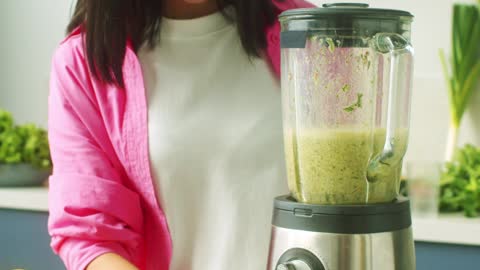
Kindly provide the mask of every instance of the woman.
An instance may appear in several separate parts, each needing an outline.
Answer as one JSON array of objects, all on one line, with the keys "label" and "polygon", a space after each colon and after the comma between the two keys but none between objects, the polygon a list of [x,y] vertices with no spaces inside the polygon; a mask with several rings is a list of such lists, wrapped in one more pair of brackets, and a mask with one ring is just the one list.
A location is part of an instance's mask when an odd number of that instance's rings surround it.
[{"label": "woman", "polygon": [[267,257],[272,200],[275,196],[286,192],[282,150],[280,93],[279,88],[279,26],[275,17],[285,9],[310,6],[306,2],[289,0],[274,2],[270,0],[101,0],[78,0],[75,14],[68,28],[69,35],[56,51],[53,61],[51,80],[49,132],[54,171],[50,179],[50,210],[49,229],[54,250],[71,270],[128,270],[265,269]]}]

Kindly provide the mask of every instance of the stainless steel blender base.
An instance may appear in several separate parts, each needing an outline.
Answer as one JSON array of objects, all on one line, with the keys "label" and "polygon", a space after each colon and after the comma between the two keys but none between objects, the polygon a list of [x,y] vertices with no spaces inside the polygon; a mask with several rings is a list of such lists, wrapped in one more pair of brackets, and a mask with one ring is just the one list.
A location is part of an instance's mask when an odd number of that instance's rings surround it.
[{"label": "stainless steel blender base", "polygon": [[354,205],[318,205],[299,203],[287,196],[280,196],[275,199],[275,204],[272,223],[272,230],[268,270],[415,270],[415,256],[411,225],[410,207],[407,199],[399,197],[393,202],[378,204]]},{"label": "stainless steel blender base", "polygon": [[[273,226],[268,270],[281,270],[285,269],[310,270],[415,270],[415,260],[414,247],[411,228],[404,229],[391,232],[387,232],[367,234],[340,234],[315,232],[289,229]],[[316,256],[321,262],[322,266],[316,267],[320,269],[312,269],[300,263],[296,266],[292,263],[291,267],[278,264],[282,256],[291,249],[302,249],[310,252]],[[295,258],[289,258],[293,262]]]}]

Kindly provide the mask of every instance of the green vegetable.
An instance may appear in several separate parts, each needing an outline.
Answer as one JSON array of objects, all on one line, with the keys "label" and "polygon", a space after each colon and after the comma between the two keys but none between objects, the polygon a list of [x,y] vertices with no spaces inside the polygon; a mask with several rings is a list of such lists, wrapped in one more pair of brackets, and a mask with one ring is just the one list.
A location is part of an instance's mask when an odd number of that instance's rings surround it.
[{"label": "green vegetable", "polygon": [[458,132],[462,118],[468,105],[468,102],[480,78],[480,7],[475,5],[459,4],[455,4],[453,11],[452,46],[452,56],[449,62],[447,60],[443,50],[440,51],[440,56],[445,76],[447,80],[449,101],[450,103],[450,129],[446,152],[446,157],[447,161],[451,161],[454,152],[457,145]]},{"label": "green vegetable", "polygon": [[357,101],[353,104],[349,106],[344,108],[344,111],[348,112],[352,112],[358,108],[360,108],[362,107],[362,103],[363,95],[362,93],[357,93]]},{"label": "green vegetable", "polygon": [[336,52],[335,51],[335,47],[336,48],[334,41],[332,40],[334,39],[328,38],[326,40],[328,47],[329,51],[332,53]]},{"label": "green vegetable", "polygon": [[24,139],[17,133],[15,129],[10,129],[0,134],[0,163],[4,163],[9,164],[18,163],[22,162],[22,151]]},{"label": "green vegetable", "polygon": [[348,92],[350,89],[350,85],[346,84],[340,89],[344,92]]},{"label": "green vegetable", "polygon": [[13,118],[10,113],[0,110],[0,164],[7,164],[28,163],[40,169],[51,169],[52,166],[48,142],[48,137],[46,131],[31,124],[16,126],[14,124]]},{"label": "green vegetable", "polygon": [[442,176],[441,184],[440,209],[443,212],[454,212],[463,211],[467,217],[474,217],[478,216],[480,209],[480,148],[477,148],[471,145],[466,145],[463,149],[459,150],[454,157],[453,161],[447,164],[446,168]]},{"label": "green vegetable", "polygon": [[48,137],[46,131],[35,127],[34,125],[26,125],[22,127],[18,127],[19,131],[18,132],[23,135],[25,142],[23,149],[23,160],[39,168],[47,168],[51,167],[50,155],[48,141]]},{"label": "green vegetable", "polygon": [[13,128],[13,118],[11,114],[7,112],[0,109],[0,134],[1,134]]}]

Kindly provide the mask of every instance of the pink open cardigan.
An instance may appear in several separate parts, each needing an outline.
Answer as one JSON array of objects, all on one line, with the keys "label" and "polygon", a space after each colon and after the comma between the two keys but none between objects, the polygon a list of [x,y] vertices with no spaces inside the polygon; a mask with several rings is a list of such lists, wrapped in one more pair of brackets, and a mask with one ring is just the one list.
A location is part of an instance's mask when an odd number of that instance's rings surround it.
[{"label": "pink open cardigan", "polygon": [[[127,48],[123,69],[125,84],[125,90],[99,82],[91,77],[85,56],[81,32],[77,30],[66,38],[58,48],[53,58],[49,102],[49,136],[54,167],[53,174],[50,178],[49,207],[50,213],[48,226],[53,250],[60,256],[69,270],[84,270],[91,261],[101,254],[112,252],[122,256],[143,270],[168,270],[171,254],[171,242],[166,219],[158,203],[149,165],[147,121],[147,106],[141,67],[135,53],[131,47]],[[280,67],[280,50],[279,37],[280,27],[277,23],[265,29],[268,45],[265,56],[275,74],[279,77]],[[287,9],[313,6],[302,0],[286,0],[282,2],[275,2],[279,13]]]}]

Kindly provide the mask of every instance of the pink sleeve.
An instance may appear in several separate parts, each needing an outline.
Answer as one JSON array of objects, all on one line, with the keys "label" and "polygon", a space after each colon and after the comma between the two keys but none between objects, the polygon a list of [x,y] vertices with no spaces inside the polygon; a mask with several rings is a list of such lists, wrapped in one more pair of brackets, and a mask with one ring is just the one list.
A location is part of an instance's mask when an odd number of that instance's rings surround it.
[{"label": "pink sleeve", "polygon": [[53,250],[62,258],[68,270],[84,270],[93,259],[105,253],[115,253],[132,262],[135,253],[140,246],[143,223],[142,211],[139,196],[122,184],[122,173],[114,161],[111,151],[112,147],[101,118],[98,108],[86,89],[89,87],[87,70],[82,62],[77,50],[68,44],[63,44],[57,51],[53,60],[50,85],[49,108],[49,136],[54,167],[53,175],[50,177],[49,208],[50,213],[48,226]]},{"label": "pink sleeve", "polygon": [[278,8],[279,8],[283,11],[291,9],[300,8],[312,8],[317,6],[313,4],[308,1],[304,0],[283,0],[281,1],[277,0],[273,0],[274,5]]},{"label": "pink sleeve", "polygon": [[[267,44],[268,44],[266,52],[272,70],[278,79],[280,79],[281,67],[281,58],[280,54],[281,49],[280,38],[281,27],[279,22],[277,20],[276,23],[266,29]],[[277,0],[272,0],[272,2],[277,9],[279,13],[288,10],[298,8],[312,8],[317,7],[311,3],[307,1],[301,0],[285,0],[281,1]]]}]

